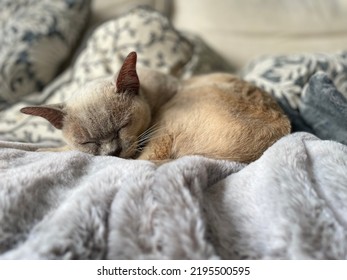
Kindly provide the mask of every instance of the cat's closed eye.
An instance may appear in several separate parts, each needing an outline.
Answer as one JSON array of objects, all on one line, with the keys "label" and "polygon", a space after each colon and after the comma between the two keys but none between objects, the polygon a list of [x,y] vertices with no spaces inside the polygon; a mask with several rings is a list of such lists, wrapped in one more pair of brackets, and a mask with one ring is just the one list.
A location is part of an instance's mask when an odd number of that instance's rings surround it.
[{"label": "cat's closed eye", "polygon": [[116,135],[118,136],[121,130],[128,126],[130,123],[130,121],[127,121],[125,124],[118,128],[117,132],[116,130]]},{"label": "cat's closed eye", "polygon": [[78,144],[83,145],[89,145],[93,144],[98,146],[101,144],[96,141],[84,141],[86,142],[81,142]]}]

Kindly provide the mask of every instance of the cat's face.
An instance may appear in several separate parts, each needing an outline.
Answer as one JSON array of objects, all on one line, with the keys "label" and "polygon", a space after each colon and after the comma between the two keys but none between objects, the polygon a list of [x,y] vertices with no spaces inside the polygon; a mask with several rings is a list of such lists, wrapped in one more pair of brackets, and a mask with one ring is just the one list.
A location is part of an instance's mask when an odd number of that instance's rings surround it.
[{"label": "cat's face", "polygon": [[92,85],[87,85],[88,89],[83,94],[85,95],[77,101],[72,103],[68,103],[66,107],[66,116],[62,130],[64,137],[69,145],[81,151],[97,155],[112,155],[127,158],[134,156],[137,146],[138,136],[149,127],[150,119],[150,109],[147,103],[139,95],[131,93],[117,93],[115,86],[111,81],[106,80],[97,82]]},{"label": "cat's face", "polygon": [[56,128],[61,129],[64,137],[68,145],[78,150],[96,155],[111,155],[126,158],[130,158],[136,155],[138,138],[149,126],[151,119],[151,112],[148,104],[144,98],[139,94],[139,82],[135,68],[136,62],[136,54],[131,52],[126,59],[116,79],[104,79],[92,82],[87,84],[77,92],[66,103],[53,105],[43,106],[27,107],[20,110],[24,113],[43,117],[50,121]]}]

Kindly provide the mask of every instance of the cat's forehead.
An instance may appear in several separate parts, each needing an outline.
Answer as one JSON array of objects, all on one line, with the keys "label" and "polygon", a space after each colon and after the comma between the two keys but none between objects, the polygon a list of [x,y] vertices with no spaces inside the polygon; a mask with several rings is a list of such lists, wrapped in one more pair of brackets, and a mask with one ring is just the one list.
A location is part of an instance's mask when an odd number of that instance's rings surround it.
[{"label": "cat's forehead", "polygon": [[105,107],[116,106],[121,107],[129,104],[127,98],[125,98],[118,93],[115,85],[112,79],[100,79],[86,84],[82,87],[77,90],[74,94],[66,103],[68,108],[72,108],[75,110],[85,110],[91,107],[99,106],[100,108]]},{"label": "cat's forehead", "polygon": [[106,95],[116,94],[116,89],[113,80],[108,78],[109,79],[100,79],[86,83],[83,87],[79,88],[72,97],[70,101],[75,102],[86,100],[90,98],[92,99],[105,96]]},{"label": "cat's forehead", "polygon": [[124,97],[124,95],[117,93],[114,83],[109,79],[105,79],[101,80],[97,80],[87,84],[78,91],[72,98],[68,100],[67,105],[68,114],[70,114],[74,116],[85,124],[90,120],[97,118],[101,121],[106,121],[110,118],[123,119],[131,106],[131,98]]}]

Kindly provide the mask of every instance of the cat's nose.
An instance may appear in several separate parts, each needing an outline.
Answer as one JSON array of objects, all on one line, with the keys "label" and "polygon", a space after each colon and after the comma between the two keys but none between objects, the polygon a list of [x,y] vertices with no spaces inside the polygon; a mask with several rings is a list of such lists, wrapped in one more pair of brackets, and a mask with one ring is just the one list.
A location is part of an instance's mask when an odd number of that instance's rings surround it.
[{"label": "cat's nose", "polygon": [[108,154],[110,156],[114,156],[119,157],[120,153],[121,153],[122,149],[123,148],[119,147],[117,149],[113,151]]}]

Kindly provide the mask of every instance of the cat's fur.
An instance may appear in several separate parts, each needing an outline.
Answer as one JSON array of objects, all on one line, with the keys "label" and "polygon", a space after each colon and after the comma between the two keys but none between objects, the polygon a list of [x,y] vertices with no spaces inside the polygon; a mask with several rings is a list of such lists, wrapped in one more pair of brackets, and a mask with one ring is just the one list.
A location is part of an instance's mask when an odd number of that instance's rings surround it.
[{"label": "cat's fur", "polygon": [[218,73],[195,77],[182,82],[171,76],[148,69],[136,69],[136,53],[132,52],[128,56],[116,78],[103,79],[89,83],[65,103],[52,105],[27,107],[20,110],[24,113],[43,117],[50,121],[56,128],[61,129],[69,149],[76,149],[97,155],[111,155],[127,158],[134,158],[141,144],[146,144],[138,159],[154,160],[152,161],[173,159],[187,155],[202,155],[212,158],[249,162],[256,159],[271,145],[277,140],[290,132],[290,123],[272,97],[258,88],[229,74]]}]

